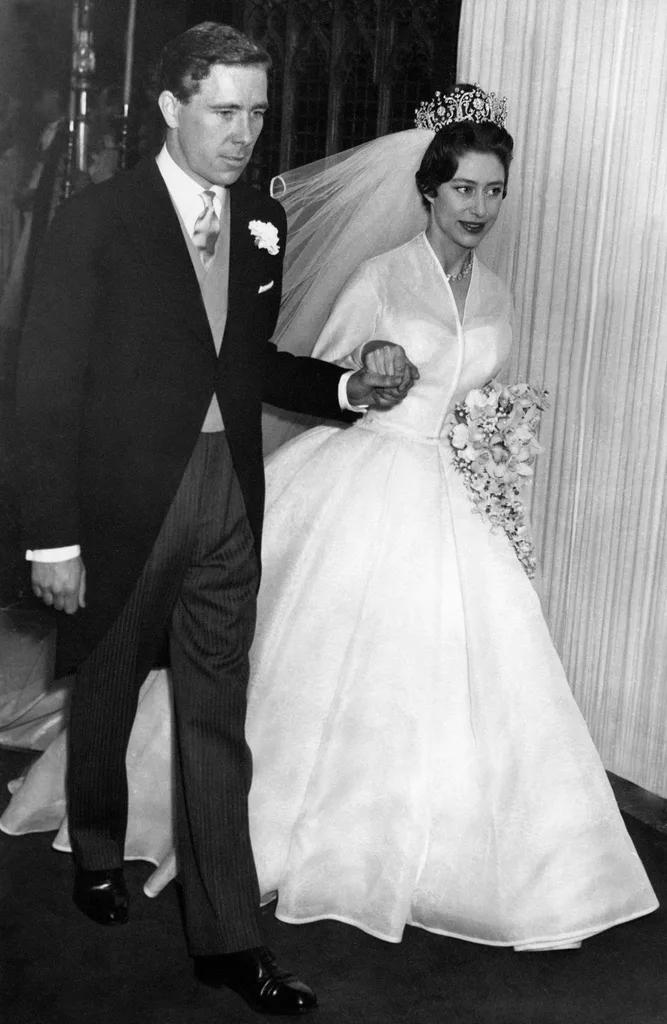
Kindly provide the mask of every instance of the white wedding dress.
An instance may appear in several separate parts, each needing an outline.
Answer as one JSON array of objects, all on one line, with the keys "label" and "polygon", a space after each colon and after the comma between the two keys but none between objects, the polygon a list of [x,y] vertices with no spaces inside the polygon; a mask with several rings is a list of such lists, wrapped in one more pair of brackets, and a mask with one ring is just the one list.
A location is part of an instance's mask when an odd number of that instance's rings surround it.
[{"label": "white wedding dress", "polygon": [[[520,949],[562,948],[657,908],[655,895],[622,821],[604,770],[564,676],[535,592],[507,539],[475,514],[462,479],[453,468],[443,425],[454,403],[495,374],[508,355],[511,339],[509,295],[504,285],[475,258],[462,324],[440,265],[423,233],[407,244],[362,266],[337,302],[314,354],[355,367],[360,345],[374,337],[400,342],[422,375],[404,402],[390,411],[370,411],[351,428],[320,426],[291,441],[268,459],[264,567],[252,668],[247,730],[254,761],[249,820],[263,898],[277,894],[277,916],[286,923],[336,918],[389,941],[399,941],[406,922],[449,936]],[[145,682],[128,758],[131,793],[127,856],[151,860],[159,866],[146,885],[152,895],[172,877],[168,679],[157,671]],[[60,828],[55,845],[67,849],[63,783],[65,747],[62,736],[46,751],[15,792],[1,825],[8,832]]]}]

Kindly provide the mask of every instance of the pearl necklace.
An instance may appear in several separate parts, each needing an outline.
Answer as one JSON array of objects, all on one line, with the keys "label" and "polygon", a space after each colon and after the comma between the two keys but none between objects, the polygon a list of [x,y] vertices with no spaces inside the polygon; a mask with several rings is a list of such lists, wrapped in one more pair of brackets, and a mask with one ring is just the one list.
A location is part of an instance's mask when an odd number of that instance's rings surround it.
[{"label": "pearl necklace", "polygon": [[449,274],[445,274],[447,281],[458,281],[464,279],[471,271],[473,260],[473,254],[471,249],[469,251],[461,271],[457,275]]}]

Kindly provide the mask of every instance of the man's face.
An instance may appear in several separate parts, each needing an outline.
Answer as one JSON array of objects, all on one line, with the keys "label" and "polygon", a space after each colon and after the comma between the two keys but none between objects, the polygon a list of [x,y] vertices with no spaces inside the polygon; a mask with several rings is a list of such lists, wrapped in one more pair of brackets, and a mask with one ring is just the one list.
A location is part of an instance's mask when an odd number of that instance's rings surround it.
[{"label": "man's face", "polygon": [[217,64],[212,66],[209,74],[200,84],[199,91],[183,104],[170,92],[163,92],[159,98],[159,104],[167,125],[167,148],[174,161],[204,188],[213,185],[228,186],[237,180],[248,163],[263,125],[264,114],[268,106],[266,69],[261,66],[234,66]]}]

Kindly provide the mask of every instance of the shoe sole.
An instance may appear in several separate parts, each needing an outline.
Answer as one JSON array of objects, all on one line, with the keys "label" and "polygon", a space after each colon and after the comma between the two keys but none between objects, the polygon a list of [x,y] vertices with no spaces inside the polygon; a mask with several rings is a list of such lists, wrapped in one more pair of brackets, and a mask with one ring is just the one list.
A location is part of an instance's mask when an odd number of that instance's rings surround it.
[{"label": "shoe sole", "polygon": [[201,977],[195,971],[195,977],[200,983],[216,990],[221,990],[226,989],[236,995],[243,1000],[245,1004],[255,1012],[263,1015],[289,1017],[290,1016],[301,1016],[316,1011],[319,1007],[318,1003],[312,1006],[300,1008],[291,1011],[285,1010],[271,1010],[249,1000],[234,988],[226,983],[206,979]]}]

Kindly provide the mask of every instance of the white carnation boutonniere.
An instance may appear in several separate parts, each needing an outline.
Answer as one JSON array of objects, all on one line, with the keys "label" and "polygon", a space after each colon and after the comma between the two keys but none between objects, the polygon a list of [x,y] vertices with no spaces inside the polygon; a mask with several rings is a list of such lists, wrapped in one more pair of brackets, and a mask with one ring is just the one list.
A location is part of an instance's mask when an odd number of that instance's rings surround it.
[{"label": "white carnation boutonniere", "polygon": [[253,237],[257,247],[266,249],[270,255],[277,255],[280,251],[278,230],[272,223],[255,220],[249,222],[249,229]]}]

